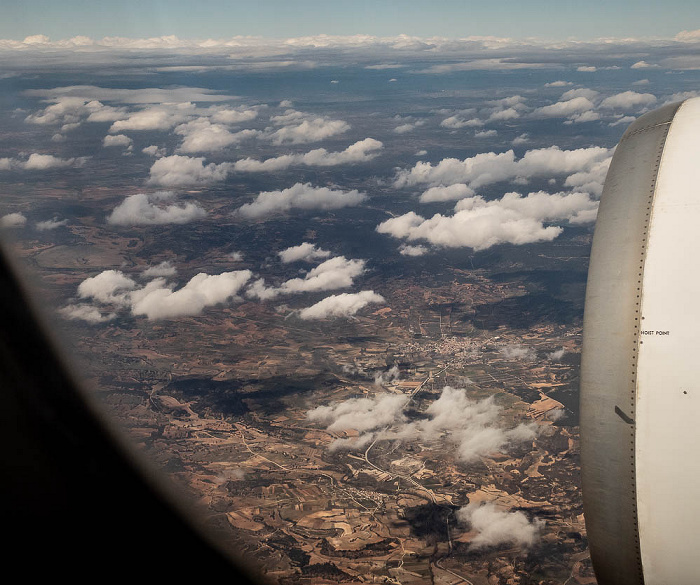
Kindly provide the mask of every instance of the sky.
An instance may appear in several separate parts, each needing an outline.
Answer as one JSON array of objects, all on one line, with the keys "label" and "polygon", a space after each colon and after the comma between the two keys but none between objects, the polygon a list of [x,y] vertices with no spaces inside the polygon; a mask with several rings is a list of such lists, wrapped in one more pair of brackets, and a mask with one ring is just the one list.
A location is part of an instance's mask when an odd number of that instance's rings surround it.
[{"label": "sky", "polygon": [[453,37],[484,35],[516,38],[535,37],[546,39],[591,39],[603,37],[672,37],[680,31],[700,28],[700,3],[695,0],[668,0],[664,3],[648,0],[592,0],[585,2],[566,0],[502,0],[496,3],[470,0],[439,0],[429,3],[419,0],[262,0],[255,2],[236,0],[126,0],[117,2],[112,0],[3,0],[1,9],[0,38],[18,40],[30,35],[43,34],[55,39],[64,39],[79,35],[100,38],[104,36],[146,37],[172,35],[190,39],[225,38],[241,35],[250,35],[279,38],[321,34],[341,35],[362,34],[389,36],[400,34]]}]

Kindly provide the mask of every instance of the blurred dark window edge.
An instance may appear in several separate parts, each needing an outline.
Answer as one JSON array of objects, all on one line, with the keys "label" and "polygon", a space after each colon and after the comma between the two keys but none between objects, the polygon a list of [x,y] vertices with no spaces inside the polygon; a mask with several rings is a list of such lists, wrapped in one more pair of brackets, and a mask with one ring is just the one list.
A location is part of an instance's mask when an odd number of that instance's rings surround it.
[{"label": "blurred dark window edge", "polygon": [[66,357],[62,355],[49,319],[36,306],[41,302],[27,289],[27,278],[0,243],[0,505],[5,544],[2,549],[4,570],[17,569],[23,577],[54,577],[69,574],[74,578],[92,578],[102,575],[118,578],[174,578],[178,580],[222,575],[236,583],[253,583],[262,579],[233,559],[238,555],[231,549],[229,526],[204,524],[203,518],[192,509],[196,506],[129,447],[127,439],[99,409],[77,380]]}]

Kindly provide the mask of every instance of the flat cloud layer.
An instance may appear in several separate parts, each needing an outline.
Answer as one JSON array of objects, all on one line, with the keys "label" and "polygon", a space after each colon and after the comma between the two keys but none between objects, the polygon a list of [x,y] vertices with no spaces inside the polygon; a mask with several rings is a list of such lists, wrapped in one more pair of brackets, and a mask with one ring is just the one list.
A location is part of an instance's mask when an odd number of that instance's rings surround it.
[{"label": "flat cloud layer", "polygon": [[456,204],[454,216],[435,214],[430,220],[411,212],[385,221],[377,226],[376,231],[410,241],[423,240],[436,246],[449,248],[466,247],[482,250],[501,243],[508,243],[517,245],[555,239],[563,231],[560,226],[544,226],[545,222],[558,222],[583,223],[594,221],[598,203],[585,193],[562,193],[550,194],[543,192],[530,193],[525,197],[515,192],[505,194],[500,200],[486,201],[480,197],[464,198]]},{"label": "flat cloud layer", "polygon": [[126,226],[176,224],[183,224],[204,217],[207,213],[196,203],[189,202],[181,204],[168,204],[164,203],[174,198],[174,194],[169,192],[160,192],[153,194],[140,193],[126,197],[122,203],[117,206],[107,218],[108,224]]},{"label": "flat cloud layer", "polygon": [[257,219],[275,214],[284,213],[294,209],[316,209],[329,210],[358,205],[366,199],[366,195],[356,190],[349,191],[335,190],[325,187],[315,187],[308,183],[296,183],[295,185],[285,190],[260,193],[254,202],[242,206],[236,211],[240,216],[252,219]]}]

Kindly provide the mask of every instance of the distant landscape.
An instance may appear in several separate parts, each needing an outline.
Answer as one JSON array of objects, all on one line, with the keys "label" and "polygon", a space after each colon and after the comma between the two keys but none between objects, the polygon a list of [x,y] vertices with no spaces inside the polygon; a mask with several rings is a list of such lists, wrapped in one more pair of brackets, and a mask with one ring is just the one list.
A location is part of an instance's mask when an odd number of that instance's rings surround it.
[{"label": "distant landscape", "polygon": [[254,560],[254,570],[272,583],[376,582],[402,584],[594,584],[579,493],[578,372],[588,258],[597,208],[612,151],[627,126],[641,113],[698,94],[700,71],[684,61],[699,49],[696,39],[598,44],[516,42],[505,39],[336,38],[179,45],[57,42],[39,38],[2,42],[0,177],[0,227],[13,253],[22,260],[85,382],[140,450],[191,495],[232,554]]}]

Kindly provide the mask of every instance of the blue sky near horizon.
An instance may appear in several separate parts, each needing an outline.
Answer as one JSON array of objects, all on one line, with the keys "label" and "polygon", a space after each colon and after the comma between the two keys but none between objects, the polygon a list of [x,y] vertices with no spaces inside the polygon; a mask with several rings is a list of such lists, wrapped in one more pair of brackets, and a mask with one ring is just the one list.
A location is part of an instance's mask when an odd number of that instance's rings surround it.
[{"label": "blue sky near horizon", "polygon": [[48,0],[3,0],[0,38],[19,40],[30,35],[43,34],[59,40],[83,34],[97,39],[106,36],[147,37],[173,34],[183,38],[223,38],[241,35],[251,35],[277,38],[319,34],[346,35],[363,33],[380,36],[408,35],[459,37],[478,35],[488,35],[518,38],[535,37],[546,39],[591,39],[603,37],[672,37],[680,31],[700,29],[700,3],[695,0],[669,0],[663,4],[649,0],[594,0],[586,3],[560,0],[503,1],[496,3],[467,0],[438,0],[429,4],[416,0],[358,0],[352,2],[333,0],[263,0],[257,3],[237,0],[128,0],[117,2],[106,0],[66,0],[59,2]]}]

